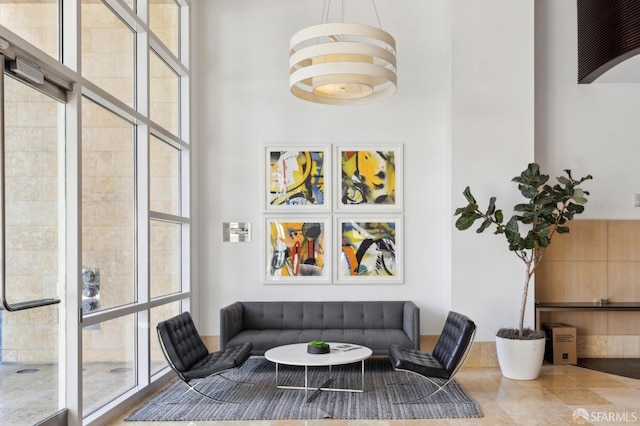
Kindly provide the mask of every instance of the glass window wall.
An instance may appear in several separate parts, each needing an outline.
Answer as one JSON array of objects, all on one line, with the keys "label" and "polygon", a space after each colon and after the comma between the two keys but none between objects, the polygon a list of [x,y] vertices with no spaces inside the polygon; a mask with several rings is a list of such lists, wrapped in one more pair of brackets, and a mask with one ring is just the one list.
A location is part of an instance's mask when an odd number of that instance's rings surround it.
[{"label": "glass window wall", "polygon": [[[60,248],[60,185],[64,171],[60,168],[60,159],[64,152],[60,139],[59,125],[62,108],[58,102],[5,74],[1,97],[4,101],[4,170],[5,184],[4,249],[6,267],[4,275],[7,300],[12,306],[23,302],[49,298],[58,299],[63,292],[64,274],[60,267],[64,254]],[[12,312],[0,310],[0,424],[35,424],[60,409],[59,351],[60,347],[60,305],[52,305]]]},{"label": "glass window wall", "polygon": [[81,10],[82,14],[82,76],[133,108],[134,98],[134,32],[102,2],[94,0],[82,0]]},{"label": "glass window wall", "polygon": [[149,328],[150,332],[150,349],[151,347],[150,357],[151,375],[153,375],[168,367],[168,364],[164,356],[158,339],[156,325],[161,321],[168,319],[181,313],[180,304],[179,302],[165,304],[150,310],[150,317],[151,327]]},{"label": "glass window wall", "polygon": [[84,279],[83,300],[83,314],[132,303],[136,300],[136,281],[135,210],[134,125],[99,105],[85,98],[83,102],[82,161],[82,266],[84,270],[93,270],[99,277],[93,282],[94,291],[87,293],[87,287],[91,285],[92,280]]},{"label": "glass window wall", "polygon": [[180,9],[175,0],[149,0],[149,22],[151,29],[164,44],[174,56],[179,57],[179,35]]},{"label": "glass window wall", "polygon": [[180,151],[156,137],[152,135],[150,139],[150,210],[175,215],[180,215]]},{"label": "glass window wall", "polygon": [[59,5],[57,1],[53,0],[31,0],[27,1],[5,0],[0,0],[0,25],[4,26],[45,53],[58,60],[59,50],[59,39],[58,34],[59,26],[58,15]]},{"label": "glass window wall", "polygon": [[115,319],[83,327],[82,335],[83,344],[82,359],[83,414],[88,415],[112,401],[136,385],[136,365],[135,361],[136,347],[136,316],[132,314]]},{"label": "glass window wall", "polygon": [[[59,408],[70,407],[68,424],[99,423],[129,397],[169,372],[155,333],[156,324],[190,307],[189,259],[190,233],[189,203],[190,147],[187,110],[180,107],[189,104],[189,65],[179,61],[188,57],[188,22],[189,0],[86,0],[63,2],[56,0],[0,0],[0,26],[12,41],[12,50],[24,52],[29,64],[48,73],[47,89],[57,90],[64,105],[8,77],[4,92],[4,114],[6,193],[6,281],[8,293],[17,300],[59,297],[63,303],[15,313],[0,310],[0,424],[35,424]],[[80,16],[81,28],[71,19],[60,19]],[[50,66],[57,59],[64,66]],[[29,372],[18,376],[20,368]],[[26,387],[13,388],[19,382]]]},{"label": "glass window wall", "polygon": [[176,293],[181,290],[181,246],[182,224],[176,223],[152,220],[150,228],[150,292],[151,298]]},{"label": "glass window wall", "polygon": [[179,107],[180,103],[179,84],[179,77],[177,73],[152,50],[150,53],[149,68],[150,66],[150,119],[175,135],[180,136],[179,127]]}]

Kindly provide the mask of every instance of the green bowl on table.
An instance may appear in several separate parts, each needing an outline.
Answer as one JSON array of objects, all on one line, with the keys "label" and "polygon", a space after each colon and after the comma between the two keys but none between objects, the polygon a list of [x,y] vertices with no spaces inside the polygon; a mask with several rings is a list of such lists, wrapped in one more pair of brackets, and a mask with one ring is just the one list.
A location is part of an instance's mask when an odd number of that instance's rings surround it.
[{"label": "green bowl on table", "polygon": [[330,347],[326,342],[317,340],[312,340],[314,341],[309,342],[307,348],[307,352],[311,354],[325,354],[330,352]]}]

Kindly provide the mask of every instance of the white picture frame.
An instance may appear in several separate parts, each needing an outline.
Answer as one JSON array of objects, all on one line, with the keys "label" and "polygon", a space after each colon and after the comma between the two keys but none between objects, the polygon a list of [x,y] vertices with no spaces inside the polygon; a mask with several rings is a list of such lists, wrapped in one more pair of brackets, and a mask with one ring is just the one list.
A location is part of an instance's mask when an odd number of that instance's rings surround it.
[{"label": "white picture frame", "polygon": [[334,203],[336,212],[403,212],[403,144],[378,144],[370,143],[368,144],[352,144],[336,145],[334,151],[335,179]]},{"label": "white picture frame", "polygon": [[332,207],[332,150],[329,144],[320,145],[286,144],[272,145],[264,145],[263,158],[264,177],[265,181],[263,191],[265,211],[277,213],[322,212],[330,212]]},{"label": "white picture frame", "polygon": [[403,283],[404,258],[403,253],[403,216],[399,214],[371,215],[351,215],[337,215],[335,219],[335,240],[336,259],[334,283],[339,284],[351,283],[366,284],[399,284]]},{"label": "white picture frame", "polygon": [[264,282],[268,284],[331,284],[333,264],[332,245],[333,234],[331,216],[313,215],[282,215],[265,217],[264,230],[265,239],[264,250]]}]

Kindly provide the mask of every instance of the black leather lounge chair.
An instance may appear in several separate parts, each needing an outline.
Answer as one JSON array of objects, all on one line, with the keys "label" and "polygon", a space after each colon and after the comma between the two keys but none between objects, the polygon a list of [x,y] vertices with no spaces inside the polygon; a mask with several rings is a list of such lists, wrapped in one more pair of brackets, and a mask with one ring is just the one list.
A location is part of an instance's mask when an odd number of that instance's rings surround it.
[{"label": "black leather lounge chair", "polygon": [[202,392],[196,388],[200,381],[192,385],[193,380],[207,378],[240,366],[249,358],[252,347],[251,343],[246,343],[219,351],[210,353],[198,333],[192,318],[189,312],[185,312],[177,316],[158,323],[157,330],[161,348],[169,364],[179,377],[193,390],[205,397],[218,402],[230,402],[218,399]]},{"label": "black leather lounge chair", "polygon": [[421,376],[438,387],[432,392],[414,400],[396,402],[400,403],[414,403],[429,397],[443,390],[463,365],[468,355],[472,345],[476,329],[475,323],[464,315],[450,311],[448,315],[442,332],[431,354],[417,350],[405,348],[395,345],[390,346],[389,358],[395,370],[410,372]]}]

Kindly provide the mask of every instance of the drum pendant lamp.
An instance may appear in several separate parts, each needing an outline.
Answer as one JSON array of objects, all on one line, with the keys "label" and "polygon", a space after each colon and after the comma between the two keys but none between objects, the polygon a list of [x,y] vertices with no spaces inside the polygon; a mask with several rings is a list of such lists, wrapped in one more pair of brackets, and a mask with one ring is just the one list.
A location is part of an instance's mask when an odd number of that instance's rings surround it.
[{"label": "drum pendant lamp", "polygon": [[[336,105],[352,105],[372,103],[389,97],[395,93],[397,84],[396,67],[396,49],[394,37],[381,29],[362,24],[350,23],[324,23],[309,27],[297,32],[292,36],[290,44],[290,90],[296,97],[311,102]],[[328,21],[328,8],[325,1],[326,16]]]}]

